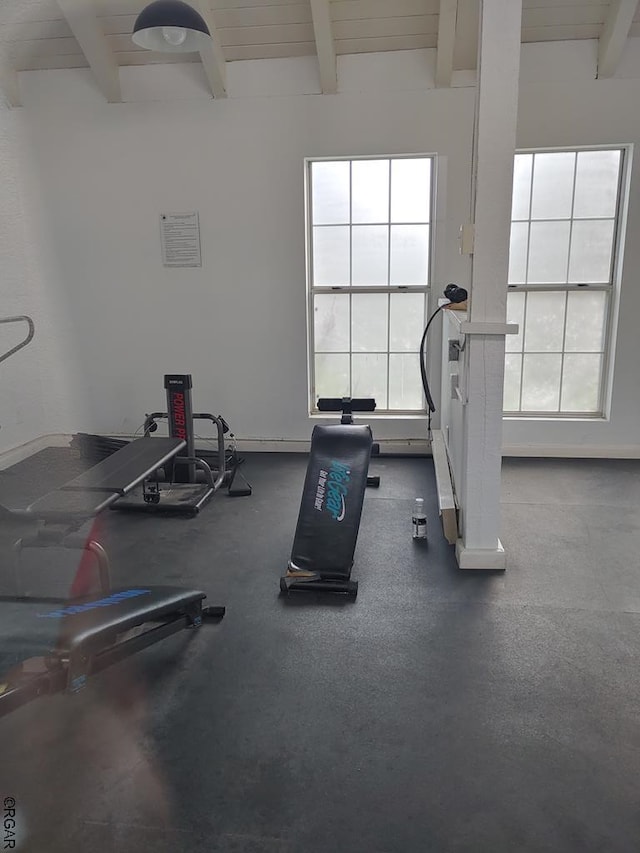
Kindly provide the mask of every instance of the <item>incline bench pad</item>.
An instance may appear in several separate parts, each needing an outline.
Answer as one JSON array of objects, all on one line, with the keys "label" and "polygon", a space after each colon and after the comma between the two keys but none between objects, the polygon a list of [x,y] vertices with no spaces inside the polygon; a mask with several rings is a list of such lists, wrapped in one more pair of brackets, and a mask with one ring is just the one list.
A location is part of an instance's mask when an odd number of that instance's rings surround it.
[{"label": "incline bench pad", "polygon": [[87,643],[98,644],[109,641],[115,634],[123,633],[144,623],[183,613],[191,606],[203,601],[206,596],[204,592],[174,587],[141,586],[123,590],[114,590],[106,596],[92,596],[59,608],[52,608],[48,611],[41,609],[40,619],[60,619],[61,629],[56,649],[63,654],[71,653],[80,646]]},{"label": "incline bench pad", "polygon": [[147,622],[182,613],[186,608],[204,600],[206,596],[203,591],[172,587],[140,585],[72,600],[64,604],[56,605],[29,600],[0,605],[1,624],[0,645],[0,666],[38,654],[44,655],[53,652],[64,655],[86,642],[98,643],[103,639],[110,639],[116,634],[122,633]]},{"label": "incline bench pad", "polygon": [[348,578],[352,567],[365,493],[372,443],[371,429],[366,425],[340,425],[318,426],[313,429],[310,456],[289,567],[320,573],[325,577]]},{"label": "incline bench pad", "polygon": [[[173,587],[151,587],[139,586],[73,600],[54,608],[49,604],[32,601],[13,603],[2,607],[2,641],[0,657],[0,717],[39,696],[67,689],[74,691],[82,687],[91,673],[182,628],[200,623],[204,592]],[[147,632],[134,639],[121,641],[128,630],[148,624]]]},{"label": "incline bench pad", "polygon": [[186,445],[185,440],[166,437],[137,439],[73,480],[39,499],[29,506],[29,512],[42,519],[66,521],[71,516],[83,516],[90,517],[101,512],[130,491],[171,458],[178,454]]},{"label": "incline bench pad", "polygon": [[165,437],[136,439],[114,454],[63,486],[61,490],[90,490],[110,492],[117,492],[124,495],[187,445],[183,439]]}]

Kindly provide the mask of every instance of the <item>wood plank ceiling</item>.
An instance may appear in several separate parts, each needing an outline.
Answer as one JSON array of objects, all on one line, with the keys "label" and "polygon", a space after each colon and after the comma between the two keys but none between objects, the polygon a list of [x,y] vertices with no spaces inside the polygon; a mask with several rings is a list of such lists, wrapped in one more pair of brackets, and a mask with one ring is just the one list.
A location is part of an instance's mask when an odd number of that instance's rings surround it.
[{"label": "wood plank ceiling", "polygon": [[[153,53],[136,47],[130,38],[134,20],[149,0],[3,0],[0,10],[0,70],[6,96],[18,71],[93,67],[109,100],[119,100],[115,79],[118,67],[154,63],[203,61],[215,96],[224,96],[224,65],[232,61],[318,55],[324,92],[336,91],[335,56],[357,53],[438,48],[438,85],[448,85],[455,70],[475,69],[479,0],[191,0],[206,16],[214,35],[214,50],[210,56]],[[522,42],[582,39],[599,39],[601,77],[613,74],[627,37],[640,36],[639,0],[523,0]]]}]

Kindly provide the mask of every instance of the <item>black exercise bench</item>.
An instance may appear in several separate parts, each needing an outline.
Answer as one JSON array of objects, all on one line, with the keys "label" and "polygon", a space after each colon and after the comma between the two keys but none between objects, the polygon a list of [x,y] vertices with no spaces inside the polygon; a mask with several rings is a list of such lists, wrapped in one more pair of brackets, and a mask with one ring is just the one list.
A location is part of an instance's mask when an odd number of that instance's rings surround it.
[{"label": "black exercise bench", "polygon": [[90,676],[182,629],[200,627],[204,618],[222,619],[225,611],[224,607],[202,606],[206,597],[204,592],[163,586],[149,587],[143,585],[69,601],[52,610],[36,600],[5,603],[1,608],[3,635],[0,651],[0,716],[4,716],[37,697],[62,692],[75,693],[85,686]]},{"label": "black exercise bench", "polygon": [[1,595],[2,637],[0,641],[0,717],[39,696],[59,692],[75,692],[84,686],[89,676],[184,628],[199,627],[204,617],[223,618],[225,607],[202,606],[206,595],[201,591],[162,586],[145,586],[111,590],[107,554],[99,543],[91,539],[74,539],[72,534],[87,521],[113,505],[185,448],[185,440],[161,437],[135,440],[89,470],[31,504],[27,510],[5,511],[2,518],[31,519],[43,524],[33,536],[24,537],[16,543],[18,553],[23,546],[42,547],[57,545],[88,550],[97,557],[100,573],[100,593],[73,599],[36,597],[29,595]]},{"label": "black exercise bench", "polygon": [[322,412],[342,411],[341,423],[337,425],[317,425],[313,428],[310,453],[293,545],[286,573],[280,580],[280,591],[286,595],[292,592],[325,592],[338,593],[354,599],[357,595],[358,582],[350,580],[366,487],[379,487],[380,477],[368,477],[369,464],[374,446],[371,428],[367,425],[354,425],[353,412],[375,410],[376,404],[374,399],[324,398],[318,401],[318,410]]},{"label": "black exercise bench", "polygon": [[136,439],[79,476],[32,503],[26,510],[8,510],[8,520],[12,516],[18,521],[31,520],[39,524],[35,533],[17,540],[15,546],[18,557],[23,546],[45,548],[52,545],[89,551],[97,558],[102,592],[108,591],[110,586],[108,557],[99,542],[74,535],[83,524],[114,505],[182,451],[186,445],[184,440],[166,437]]},{"label": "black exercise bench", "polygon": [[141,483],[178,454],[187,445],[184,440],[166,437],[136,439],[79,476],[33,503],[27,511],[46,521],[70,522],[75,519],[95,516],[132,491]]}]

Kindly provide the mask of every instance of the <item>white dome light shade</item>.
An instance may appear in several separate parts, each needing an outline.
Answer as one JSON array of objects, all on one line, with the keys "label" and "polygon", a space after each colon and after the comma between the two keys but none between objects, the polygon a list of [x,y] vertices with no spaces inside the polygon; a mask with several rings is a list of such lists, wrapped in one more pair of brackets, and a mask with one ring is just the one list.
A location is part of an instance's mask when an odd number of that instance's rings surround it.
[{"label": "white dome light shade", "polygon": [[135,44],[145,49],[162,52],[180,52],[184,53],[197,52],[205,45],[211,42],[210,32],[205,21],[195,9],[180,0],[155,0],[142,11],[135,22],[132,38]]}]

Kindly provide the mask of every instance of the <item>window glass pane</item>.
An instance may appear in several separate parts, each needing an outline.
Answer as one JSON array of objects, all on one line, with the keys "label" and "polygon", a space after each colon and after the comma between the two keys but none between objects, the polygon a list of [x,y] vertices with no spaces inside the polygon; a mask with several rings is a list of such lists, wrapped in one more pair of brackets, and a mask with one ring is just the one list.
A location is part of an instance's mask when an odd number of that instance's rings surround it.
[{"label": "window glass pane", "polygon": [[523,292],[508,293],[507,298],[507,323],[517,323],[519,327],[518,335],[507,335],[505,344],[507,352],[521,352],[523,348],[524,326],[524,314],[525,298],[526,294]]},{"label": "window glass pane", "polygon": [[531,219],[563,219],[571,217],[575,162],[575,153],[571,152],[537,153],[534,158],[532,208]]},{"label": "window glass pane", "polygon": [[388,226],[370,226],[352,226],[352,284],[357,285],[388,285]]},{"label": "window glass pane", "polygon": [[317,286],[341,286],[348,285],[350,281],[349,242],[349,227],[333,226],[313,228],[313,283]]},{"label": "window glass pane", "polygon": [[561,352],[563,347],[566,293],[562,291],[540,291],[527,293],[526,305],[525,346],[525,352]]},{"label": "window glass pane", "polygon": [[558,354],[538,354],[532,355],[526,354],[524,357],[522,396],[522,411],[538,411],[543,412],[559,410],[560,382],[562,356]]},{"label": "window glass pane", "polygon": [[[313,393],[318,396],[373,395],[382,411],[389,407],[389,352],[393,352],[394,407],[422,412],[423,406],[417,349],[424,329],[427,295],[406,291],[429,286],[432,157],[401,158],[382,157],[370,160],[315,161],[309,165],[309,214],[311,228],[310,285],[313,291],[311,330],[313,337]],[[404,288],[393,293],[364,293],[364,288]],[[319,293],[316,289],[336,288],[335,292]]]},{"label": "window glass pane", "polygon": [[348,352],[350,347],[349,326],[349,295],[319,294],[314,297],[314,340],[316,352]]},{"label": "window glass pane", "polygon": [[354,161],[352,165],[352,223],[380,223],[389,221],[389,160],[364,160],[362,161]]},{"label": "window glass pane", "polygon": [[311,169],[312,181],[311,189],[313,222],[315,225],[349,223],[349,161],[343,162],[314,162]]},{"label": "window glass pane", "polygon": [[508,353],[505,358],[504,394],[503,399],[503,410],[513,412],[518,411],[520,407],[520,395],[522,355],[515,353]]},{"label": "window glass pane", "polygon": [[388,306],[389,298],[388,294],[361,294],[352,296],[352,351],[363,351],[386,352],[388,345]]},{"label": "window glass pane", "polygon": [[521,222],[511,224],[508,283],[511,284],[524,284],[526,280],[527,257],[529,233],[529,222]]},{"label": "window glass pane", "polygon": [[568,299],[565,344],[565,350],[571,352],[601,352],[604,348],[604,337],[606,313],[607,294],[603,291],[579,291],[568,293]]},{"label": "window glass pane", "polygon": [[390,298],[391,307],[390,312],[390,351],[404,351],[417,353],[425,324],[425,294],[403,294],[393,293]]},{"label": "window glass pane", "polygon": [[566,283],[569,250],[570,222],[531,222],[528,276],[527,280],[529,284],[543,284]]},{"label": "window glass pane", "polygon": [[384,354],[372,354],[353,354],[352,359],[352,397],[372,397],[376,400],[377,408],[387,409],[387,366],[388,356]]},{"label": "window glass pane", "polygon": [[429,225],[391,225],[391,258],[390,285],[427,285],[429,281]]},{"label": "window glass pane", "polygon": [[576,185],[574,207],[574,217],[579,218],[595,217],[599,218],[614,217],[616,213],[619,172],[621,155],[621,151],[584,151],[577,154]]},{"label": "window glass pane", "polygon": [[528,219],[530,210],[531,186],[533,155],[530,154],[515,155],[514,164],[512,208],[512,220],[518,220]]},{"label": "window glass pane", "polygon": [[413,159],[406,158],[392,160],[391,171],[391,222],[430,222],[431,160],[427,158]]},{"label": "window glass pane", "polygon": [[421,383],[418,356],[415,352],[410,354],[390,354],[389,359],[389,408],[408,410],[423,410],[424,406]]},{"label": "window glass pane", "polygon": [[609,283],[611,276],[611,261],[614,233],[614,220],[586,220],[573,222],[569,271],[569,283]]},{"label": "window glass pane", "polygon": [[[618,150],[554,151],[514,155],[514,166],[507,308],[507,322],[519,324],[521,333],[506,338],[504,411],[591,413],[601,412],[603,389],[602,369],[607,355],[609,321],[621,194],[620,181],[625,152]],[[574,285],[599,285],[598,290]],[[522,380],[517,377],[520,365]]]},{"label": "window glass pane", "polygon": [[564,360],[561,405],[563,411],[593,413],[598,411],[599,405],[599,394],[601,359],[600,354],[566,354]]},{"label": "window glass pane", "polygon": [[316,400],[320,397],[341,397],[350,395],[349,368],[349,354],[316,354],[315,359],[315,388]]}]

